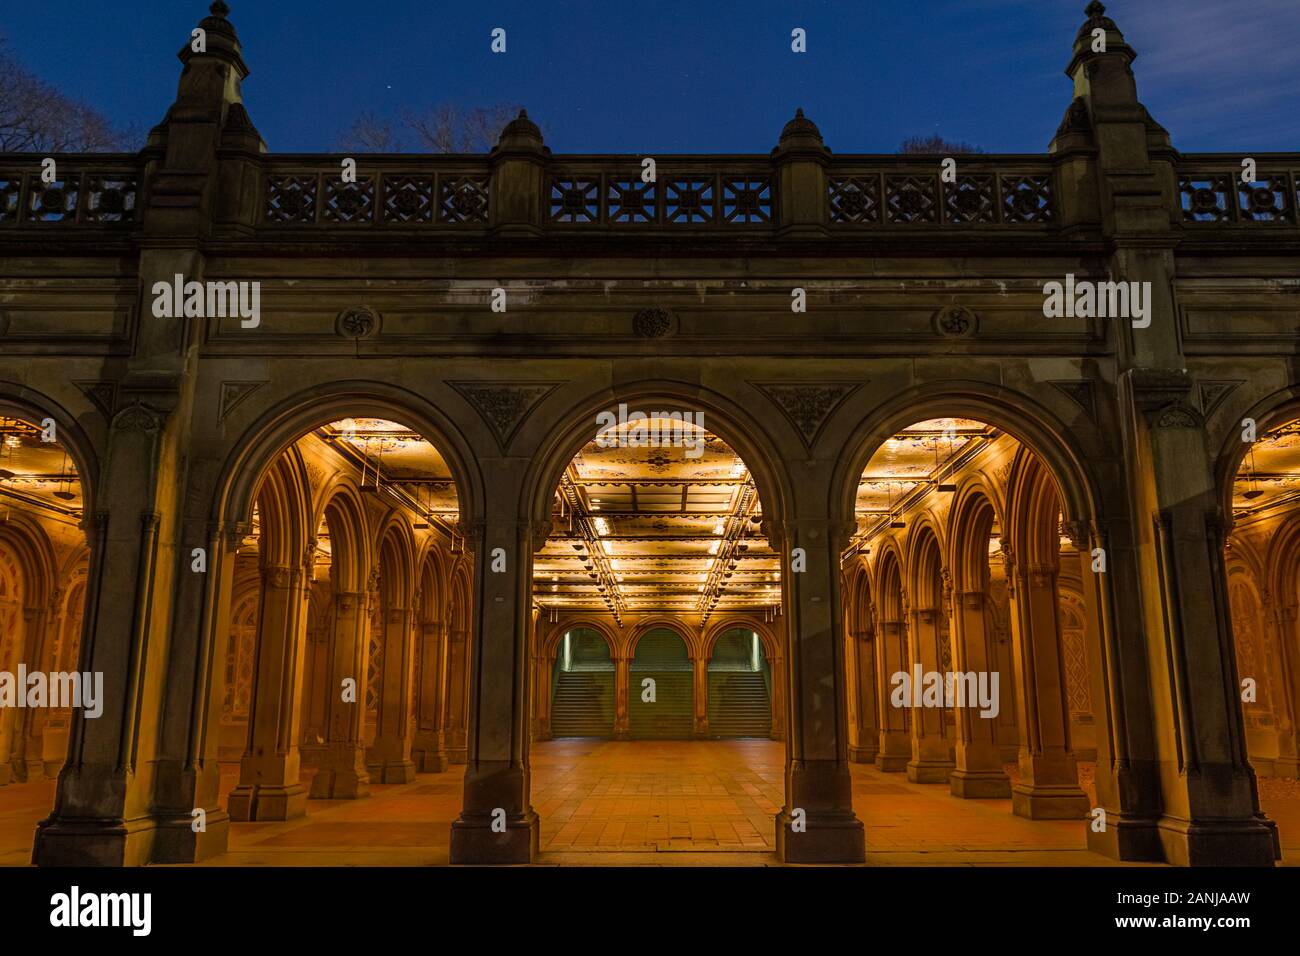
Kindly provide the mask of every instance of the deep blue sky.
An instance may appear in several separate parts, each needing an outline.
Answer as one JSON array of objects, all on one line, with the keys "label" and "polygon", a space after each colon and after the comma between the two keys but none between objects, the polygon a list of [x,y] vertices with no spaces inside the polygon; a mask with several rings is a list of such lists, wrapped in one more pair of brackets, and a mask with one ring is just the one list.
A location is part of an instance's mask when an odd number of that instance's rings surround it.
[{"label": "deep blue sky", "polygon": [[[228,0],[252,74],[243,87],[250,115],[273,151],[329,150],[350,120],[364,108],[384,113],[450,101],[466,107],[520,101],[544,127],[556,152],[767,152],[797,105],[819,124],[828,145],[837,152],[892,152],[906,135],[936,133],[995,151],[1043,152],[1071,98],[1071,85],[1063,73],[1086,0],[566,0],[469,0]],[[1300,0],[1116,0],[1107,7],[1139,54],[1135,65],[1140,97],[1183,150],[1300,150]],[[12,52],[55,87],[88,101],[118,122],[150,127],[160,119],[174,96],[180,65],[174,56],[208,6],[201,0],[65,0],[52,4],[4,0],[0,28]],[[490,30],[499,26],[509,31],[506,55],[489,53]],[[808,53],[790,52],[790,30],[798,25],[808,31]]]}]

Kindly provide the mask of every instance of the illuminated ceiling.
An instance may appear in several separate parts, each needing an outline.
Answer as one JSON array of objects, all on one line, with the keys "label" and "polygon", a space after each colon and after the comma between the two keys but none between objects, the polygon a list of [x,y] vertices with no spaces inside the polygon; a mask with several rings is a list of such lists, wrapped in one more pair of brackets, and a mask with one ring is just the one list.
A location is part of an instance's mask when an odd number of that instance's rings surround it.
[{"label": "illuminated ceiling", "polygon": [[[617,616],[654,611],[697,613],[704,619],[715,610],[758,609],[779,604],[780,563],[760,530],[761,508],[753,479],[744,463],[724,440],[689,423],[681,435],[683,447],[601,447],[592,440],[568,466],[555,496],[553,533],[534,561],[534,594],[542,608],[564,610],[612,610]],[[700,438],[704,442],[701,454],[689,447]],[[657,418],[651,428],[667,425]]]},{"label": "illuminated ceiling", "polygon": [[1280,506],[1293,505],[1300,496],[1300,421],[1292,421],[1259,436],[1239,468],[1233,487],[1233,510],[1235,518],[1240,519]]},{"label": "illuminated ceiling", "polygon": [[856,500],[857,530],[854,543],[864,543],[888,528],[892,521],[929,494],[951,490],[952,476],[1002,434],[995,428],[978,421],[952,418],[944,418],[919,422],[901,431],[886,441],[873,455],[864,470]]},{"label": "illuminated ceiling", "polygon": [[83,506],[80,481],[72,458],[58,442],[42,442],[40,426],[17,419],[0,417],[0,517],[4,516],[6,506],[21,505],[47,513],[79,521]]},{"label": "illuminated ceiling", "polygon": [[418,433],[391,421],[369,418],[350,418],[331,423],[317,430],[314,434],[352,466],[363,490],[392,494],[404,505],[415,512],[454,524],[458,516],[457,493],[449,467],[434,445]]}]

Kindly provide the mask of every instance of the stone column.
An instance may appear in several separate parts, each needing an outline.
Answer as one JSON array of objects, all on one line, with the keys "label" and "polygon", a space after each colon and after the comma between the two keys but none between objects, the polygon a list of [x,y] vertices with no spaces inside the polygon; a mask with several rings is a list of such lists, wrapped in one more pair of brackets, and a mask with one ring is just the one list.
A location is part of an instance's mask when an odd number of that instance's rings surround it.
[{"label": "stone column", "polygon": [[879,725],[879,747],[875,759],[876,768],[884,772],[901,772],[906,770],[911,754],[909,709],[892,706],[893,675],[908,672],[907,630],[902,620],[883,619],[878,622],[879,645],[876,657],[877,683],[880,689],[878,703]]},{"label": "stone column", "polygon": [[850,759],[857,763],[874,764],[879,754],[880,732],[878,719],[879,709],[874,640],[874,632],[863,628],[851,636],[853,651],[851,665],[855,669],[857,697],[857,746],[850,746]]},{"label": "stone column", "polygon": [[[911,758],[906,766],[907,780],[919,783],[946,783],[954,767],[946,725],[945,707],[913,707],[911,714]],[[941,638],[939,616],[942,612],[938,608],[926,607],[912,609],[912,625],[910,629],[909,656],[910,669],[915,686],[916,665],[920,665],[922,674],[940,671],[939,642]],[[921,688],[913,688],[914,697],[921,692]]]},{"label": "stone column", "polygon": [[248,745],[241,762],[239,783],[228,797],[228,814],[236,821],[283,820],[302,815],[306,810],[307,794],[299,779],[300,759],[298,747],[300,710],[298,696],[302,683],[303,649],[305,638],[303,575],[301,568],[265,566],[261,569],[262,581],[254,681],[248,724]]},{"label": "stone column", "polygon": [[615,706],[615,722],[614,731],[615,739],[627,739],[629,735],[629,694],[634,692],[630,687],[630,667],[633,659],[625,656],[614,657],[615,673],[614,702]]},{"label": "stone column", "polygon": [[446,710],[444,720],[444,734],[449,764],[465,764],[467,759],[467,703],[466,698],[470,676],[469,669],[467,631],[459,628],[451,628],[448,633],[448,645],[446,691]]},{"label": "stone column", "polygon": [[705,657],[692,659],[694,694],[694,737],[698,739],[707,739],[709,735],[708,714],[708,667],[709,659]]},{"label": "stone column", "polygon": [[[540,822],[530,803],[529,742],[528,724],[530,687],[527,678],[532,622],[532,554],[544,544],[547,527],[534,536],[531,524],[489,515],[474,541],[476,583],[471,678],[471,723],[463,808],[451,831],[450,858],[452,863],[527,863],[537,858]],[[493,474],[497,495],[489,494],[489,500],[519,500],[516,468],[502,467]],[[488,572],[489,555],[498,547],[506,552],[505,571]]]},{"label": "stone column", "polygon": [[[44,778],[43,731],[53,701],[48,699],[46,707],[19,710],[10,715],[15,721],[12,754],[8,762],[17,782],[37,782]],[[51,601],[44,607],[24,608],[25,651],[21,653],[30,670],[53,671],[53,662],[47,659],[49,650],[55,646],[56,629],[62,618],[59,606],[63,591],[57,587],[52,589]]]},{"label": "stone column", "polygon": [[786,740],[789,721],[786,693],[788,682],[784,657],[778,655],[769,659],[772,683],[771,696],[772,719],[770,740]]},{"label": "stone column", "polygon": [[1020,724],[1024,732],[1019,758],[1020,780],[1012,789],[1013,812],[1020,816],[1039,819],[1073,819],[1085,817],[1090,809],[1087,797],[1079,787],[1076,763],[1070,746],[1068,706],[1061,649],[1057,568],[1048,566],[1025,567],[1012,564],[1007,571],[1011,587],[1011,611],[1016,668],[1023,687],[1017,696]]},{"label": "stone column", "polygon": [[1279,755],[1275,765],[1275,772],[1278,777],[1300,778],[1300,635],[1297,631],[1297,606],[1291,602],[1274,606],[1268,623],[1274,629],[1274,641],[1279,650],[1281,673],[1276,685],[1281,695],[1278,710],[1279,719],[1278,742]]},{"label": "stone column", "polygon": [[[320,751],[318,772],[313,779],[310,794],[313,799],[351,799],[369,796],[369,777],[366,766],[363,739],[368,641],[367,591],[340,592],[335,594],[336,607],[335,622],[328,644],[329,677],[326,687],[326,738]],[[345,697],[345,680],[352,682]]]},{"label": "stone column", "polygon": [[532,736],[534,740],[552,740],[551,719],[554,674],[558,655],[549,655],[539,653],[533,657],[533,709],[534,715]]},{"label": "stone column", "polygon": [[420,672],[417,676],[419,691],[417,706],[417,726],[412,746],[412,758],[418,772],[444,772],[449,763],[446,751],[443,728],[447,649],[447,633],[445,624],[439,621],[428,621],[416,626],[423,647],[420,657]]},{"label": "stone column", "polygon": [[368,773],[375,782],[389,784],[409,783],[415,779],[415,765],[411,758],[413,730],[410,722],[414,648],[413,639],[412,612],[409,607],[388,607],[383,610],[383,641],[376,735],[367,755]]},{"label": "stone column", "polygon": [[[843,617],[839,591],[841,539],[847,535],[828,520],[787,521],[781,536],[788,584],[784,591],[790,651],[789,694],[792,723],[789,733],[785,805],[776,818],[778,857],[785,862],[862,862],[865,858],[864,831],[852,807],[846,719]],[[791,548],[803,548],[807,569],[800,573],[791,572]]]},{"label": "stone column", "polygon": [[[949,780],[952,795],[965,798],[1006,798],[1011,796],[1011,784],[1002,766],[996,731],[996,715],[1007,701],[1001,691],[1005,683],[1009,683],[1012,675],[998,674],[998,695],[993,699],[994,715],[984,716],[977,701],[968,701],[968,707],[957,706],[958,732],[955,769]],[[993,640],[986,627],[985,594],[982,590],[970,590],[957,593],[954,620],[954,670],[987,675],[992,689],[992,676],[997,670],[997,655]]]}]

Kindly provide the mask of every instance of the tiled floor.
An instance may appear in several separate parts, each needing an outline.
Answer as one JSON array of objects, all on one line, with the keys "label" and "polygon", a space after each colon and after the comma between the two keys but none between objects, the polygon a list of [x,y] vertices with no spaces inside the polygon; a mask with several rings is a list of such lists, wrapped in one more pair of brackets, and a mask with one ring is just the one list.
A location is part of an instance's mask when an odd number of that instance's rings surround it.
[{"label": "tiled floor", "polygon": [[[560,740],[533,745],[532,802],[541,819],[541,862],[562,865],[766,865],[774,863],[774,818],[783,797],[784,745],[764,740],[713,742]],[[904,776],[853,765],[853,802],[865,825],[869,863],[876,865],[1030,865],[1107,866],[1114,862],[1087,851],[1083,821],[1030,821],[1011,815],[1009,800],[965,801],[951,797],[945,786],[909,784]],[[311,801],[307,817],[287,822],[232,825],[230,851],[210,865],[436,865],[448,863],[449,829],[462,800],[463,767],[454,767],[446,773],[422,775],[411,785],[373,785],[371,798],[354,801]],[[33,830],[53,802],[54,783],[0,787],[0,866],[28,864]],[[1300,785],[1294,781],[1260,780],[1261,802],[1283,837],[1284,863],[1300,866]],[[235,784],[233,773],[223,780],[223,794]]]}]

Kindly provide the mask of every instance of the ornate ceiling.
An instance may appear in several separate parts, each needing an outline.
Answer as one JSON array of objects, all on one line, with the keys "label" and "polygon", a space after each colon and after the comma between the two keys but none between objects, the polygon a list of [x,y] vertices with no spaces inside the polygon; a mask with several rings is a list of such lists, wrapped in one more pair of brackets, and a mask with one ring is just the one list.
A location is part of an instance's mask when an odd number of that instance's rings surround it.
[{"label": "ornate ceiling", "polygon": [[45,442],[41,440],[42,430],[38,425],[17,419],[0,417],[0,517],[4,516],[4,507],[17,505],[37,508],[42,512],[76,520],[80,520],[83,505],[80,482],[72,458],[58,442]]},{"label": "ornate ceiling", "polygon": [[[698,614],[706,619],[712,611],[772,607],[779,603],[780,564],[760,528],[762,509],[749,469],[726,442],[696,425],[671,423],[681,429],[679,446],[601,447],[594,439],[570,462],[555,496],[553,534],[535,558],[534,588],[537,601],[546,609],[612,610],[620,619],[630,612],[662,611]],[[669,429],[666,419],[650,419],[650,432]]]},{"label": "ornate ceiling", "polygon": [[1239,468],[1234,484],[1233,495],[1233,508],[1236,518],[1241,519],[1278,506],[1294,504],[1300,495],[1300,421],[1292,421],[1259,436]]}]

